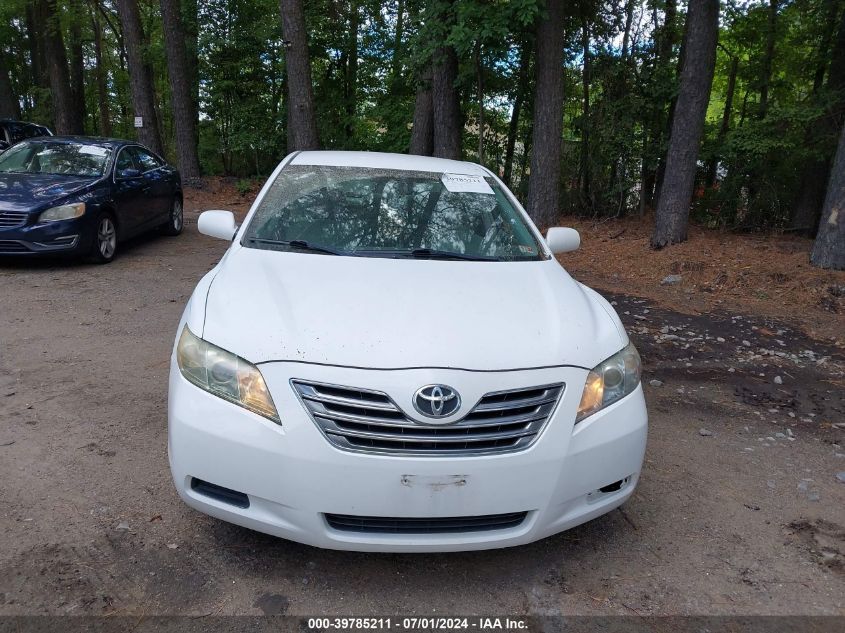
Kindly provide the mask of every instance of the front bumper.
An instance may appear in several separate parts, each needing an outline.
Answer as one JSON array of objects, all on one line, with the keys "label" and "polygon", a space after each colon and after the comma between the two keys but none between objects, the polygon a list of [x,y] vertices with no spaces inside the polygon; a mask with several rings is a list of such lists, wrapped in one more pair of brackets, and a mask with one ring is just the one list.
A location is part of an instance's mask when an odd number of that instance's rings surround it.
[{"label": "front bumper", "polygon": [[19,227],[0,229],[0,256],[29,256],[74,254],[82,252],[87,252],[90,248],[94,234],[90,219],[86,213],[83,217],[53,222],[37,223],[30,223]]},{"label": "front bumper", "polygon": [[[625,502],[632,494],[643,462],[647,430],[647,414],[641,389],[575,426],[573,422],[587,372],[574,367],[506,372],[474,372],[434,369],[378,371],[279,362],[260,365],[282,420],[282,427],[202,391],[185,380],[172,359],[169,404],[169,458],[175,486],[185,503],[207,514],[252,529],[323,548],[363,551],[415,552],[484,549],[525,544],[565,530],[610,511]],[[400,404],[421,385],[441,382],[457,388],[469,402],[487,392],[566,382],[565,392],[538,440],[524,451],[490,456],[441,457],[394,456],[346,452],[330,445],[300,404],[289,382],[293,378],[385,391]],[[330,526],[325,515],[410,518],[471,517],[527,512],[525,519],[516,526],[488,531],[404,534],[342,531]],[[246,494],[250,505],[245,508],[201,493],[191,487],[194,478]],[[604,492],[599,489],[621,481],[620,489]]]}]

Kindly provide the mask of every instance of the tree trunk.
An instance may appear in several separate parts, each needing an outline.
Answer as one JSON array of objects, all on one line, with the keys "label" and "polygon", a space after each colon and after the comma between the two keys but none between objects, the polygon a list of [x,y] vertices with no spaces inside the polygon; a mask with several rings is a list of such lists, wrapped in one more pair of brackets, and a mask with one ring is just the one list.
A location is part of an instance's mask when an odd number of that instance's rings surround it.
[{"label": "tree trunk", "polygon": [[[730,127],[730,123],[738,69],[739,60],[737,56],[731,56],[731,61],[722,119],[717,137],[716,148],[720,149],[723,145]],[[719,156],[713,156],[708,165],[707,183],[710,188],[714,187],[717,183]]]},{"label": "tree trunk", "polygon": [[20,110],[19,103],[14,94],[8,68],[6,64],[4,52],[0,51],[0,119],[5,118],[20,119]]},{"label": "tree trunk", "polygon": [[[181,3],[182,9],[181,13],[183,29],[185,38],[186,60],[186,66],[189,84],[191,88],[192,110],[192,117],[194,121],[199,121],[199,101],[198,40],[198,13],[197,0],[183,0]],[[198,144],[198,125],[197,130],[197,137],[196,141]]]},{"label": "tree trunk", "polygon": [[431,156],[433,152],[433,109],[431,83],[431,71],[429,67],[420,78],[417,89],[409,153],[416,155]]},{"label": "tree trunk", "polygon": [[357,106],[357,92],[359,48],[358,43],[359,17],[359,7],[357,1],[353,0],[350,4],[349,11],[347,52],[345,74],[345,123],[344,127],[347,149],[352,149],[351,144],[354,140]]},{"label": "tree trunk", "polygon": [[627,58],[630,44],[630,38],[634,12],[635,4],[635,0],[627,0],[625,12],[626,17],[621,52],[621,58],[624,62]]},{"label": "tree trunk", "polygon": [[828,66],[831,45],[836,28],[836,21],[837,13],[840,4],[840,0],[826,0],[827,10],[824,23],[825,29],[822,35],[817,58],[816,70],[814,76],[812,93],[816,95],[820,90],[824,84],[824,79]]},{"label": "tree trunk", "polygon": [[758,118],[762,120],[766,116],[768,109],[770,87],[775,48],[778,5],[778,0],[769,0],[769,6],[766,36],[766,44],[762,66],[762,70]]},{"label": "tree trunk", "polygon": [[94,37],[95,71],[97,90],[99,125],[99,131],[100,135],[108,137],[112,135],[109,100],[107,84],[106,71],[103,61],[102,50],[102,30],[98,13],[95,8],[92,14],[92,30]]},{"label": "tree trunk", "polygon": [[35,7],[36,18],[43,27],[43,41],[51,91],[53,115],[56,134],[82,134],[83,130],[78,127],[78,120],[74,113],[74,100],[70,82],[66,52],[56,10],[55,0],[37,0]]},{"label": "tree trunk", "polygon": [[187,62],[186,40],[182,22],[182,18],[179,0],[160,0],[169,79],[171,91],[171,102],[175,125],[178,163],[183,181],[192,185],[196,184],[200,177],[200,171],[197,147],[197,121],[194,114],[191,80]]},{"label": "tree trunk", "polygon": [[121,22],[124,42],[126,50],[130,82],[130,89],[135,117],[142,117],[142,126],[137,131],[139,141],[157,154],[163,154],[163,149],[155,105],[155,96],[151,73],[144,54],[145,38],[140,16],[137,0],[115,0]]},{"label": "tree trunk", "polygon": [[461,149],[462,125],[460,103],[455,83],[457,79],[458,63],[456,52],[451,46],[443,46],[434,51],[432,70],[432,95],[434,130],[434,136],[433,155],[439,157],[460,160],[461,156]]},{"label": "tree trunk", "polygon": [[[626,4],[625,24],[621,52],[620,51],[621,71],[619,76],[614,78],[611,88],[611,98],[615,100],[623,100],[629,91],[629,71],[630,67],[629,56],[630,39],[635,5],[634,0],[628,0]],[[619,199],[616,215],[621,216],[626,214],[627,210],[625,202],[627,197],[627,188],[624,180],[625,162],[629,149],[625,147],[624,151],[619,151],[611,166],[609,181],[609,194]],[[634,121],[629,121],[622,117],[618,117],[614,127],[619,124],[624,130],[619,138],[628,138],[631,134]]]},{"label": "tree trunk", "polygon": [[655,228],[651,241],[653,247],[658,248],[684,241],[687,236],[688,215],[693,192],[699,149],[714,72],[718,34],[719,0],[701,0],[690,3],[687,18],[688,23],[686,44],[687,48],[684,60],[676,109],[669,141],[665,174],[657,208]]},{"label": "tree trunk", "polygon": [[304,13],[301,0],[280,0],[283,35],[286,41],[286,62],[288,93],[288,152],[313,149],[319,148],[307,36]]},{"label": "tree trunk", "polygon": [[74,127],[84,134],[86,112],[84,63],[83,42],[79,20],[81,16],[74,15],[70,27],[70,61],[70,69],[69,78],[73,100],[72,115],[74,119]]},{"label": "tree trunk", "polygon": [[527,42],[523,42],[520,52],[520,64],[517,81],[517,85],[508,131],[504,163],[503,180],[509,188],[512,184],[513,161],[522,107],[528,91],[530,76],[530,58],[531,50]]},{"label": "tree trunk", "polygon": [[[842,122],[842,113],[845,108],[845,12],[842,13],[828,69],[827,90],[835,96],[828,110],[820,119],[810,124],[808,131],[807,146],[812,147],[825,146],[825,141],[836,134]],[[799,233],[810,236],[814,235],[820,218],[825,195],[826,175],[830,172],[833,150],[828,155],[808,161],[803,167],[799,187],[799,192],[792,210],[791,225]]]},{"label": "tree trunk", "polygon": [[590,34],[588,22],[585,17],[582,26],[582,47],[583,61],[582,84],[582,131],[580,175],[581,179],[581,189],[584,202],[590,207],[591,193],[590,150],[590,63]]},{"label": "tree trunk", "polygon": [[[524,141],[524,149],[520,157],[520,162],[519,166],[520,172],[520,178],[517,193],[518,198],[528,200],[528,184],[530,180],[529,176],[529,160],[533,157],[532,153],[533,127],[533,121],[528,123]],[[526,107],[530,107],[533,111],[533,105],[526,103]]]},{"label": "tree trunk", "polygon": [[485,159],[484,152],[484,125],[485,127],[483,72],[482,52],[480,43],[477,43],[475,54],[476,86],[476,97],[478,109],[478,163],[483,164]]},{"label": "tree trunk", "polygon": [[49,90],[49,80],[47,76],[43,34],[45,26],[36,12],[37,5],[33,3],[27,3],[25,13],[25,25],[27,36],[27,43],[31,64],[31,80],[36,89],[32,107],[39,108],[42,104],[42,97],[41,90]]},{"label": "tree trunk", "polygon": [[563,102],[563,84],[565,35],[563,23],[565,0],[546,0],[547,15],[537,21],[537,35],[536,79],[533,114],[533,137],[527,207],[528,213],[539,226],[547,226],[555,223],[559,214],[561,149]]},{"label": "tree trunk", "polygon": [[[666,164],[666,150],[659,157],[655,180],[654,191],[652,205],[655,210],[659,205],[659,196],[662,189],[665,174]],[[670,135],[677,105],[677,94],[673,94],[669,101],[668,113],[663,126],[660,130],[661,148],[662,150],[663,139],[668,139]],[[676,78],[680,79],[687,47],[687,40],[689,23],[685,20],[679,56],[677,61],[675,74]],[[672,22],[674,22],[676,11],[676,6],[672,13]],[[671,35],[674,43],[674,31]]]},{"label": "tree trunk", "polygon": [[810,261],[814,266],[839,270],[845,270],[845,126],[843,126],[828,183],[821,221],[811,255]]},{"label": "tree trunk", "polygon": [[402,63],[403,41],[405,13],[405,0],[398,0],[397,9],[397,14],[391,62],[391,87],[395,93],[396,84],[401,77],[402,71]]},{"label": "tree trunk", "polygon": [[[664,168],[663,154],[664,140],[668,131],[671,127],[671,111],[668,115],[663,105],[659,104],[653,116],[649,132],[646,137],[641,184],[640,212],[643,213],[647,207],[655,207]],[[677,15],[677,0],[664,0],[664,24],[658,30],[656,12],[657,3],[655,1],[655,43],[656,53],[654,73],[658,82],[665,78],[671,72],[670,63],[676,40],[676,32],[675,23]]]}]

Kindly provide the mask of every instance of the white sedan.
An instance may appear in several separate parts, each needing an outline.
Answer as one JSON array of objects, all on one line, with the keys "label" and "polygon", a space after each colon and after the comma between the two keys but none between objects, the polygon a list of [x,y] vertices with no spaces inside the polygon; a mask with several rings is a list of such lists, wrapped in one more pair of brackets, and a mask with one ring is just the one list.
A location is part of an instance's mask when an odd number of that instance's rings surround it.
[{"label": "white sedan", "polygon": [[352,152],[302,152],[289,155],[268,179],[240,228],[229,211],[207,211],[199,217],[200,232],[232,242],[222,259],[198,284],[179,323],[171,364],[169,391],[169,457],[174,483],[182,499],[197,510],[236,524],[314,546],[344,550],[410,552],[486,549],[524,544],[565,530],[615,509],[632,495],[643,464],[648,417],[640,381],[640,359],[614,310],[600,295],[571,278],[553,255],[579,247],[577,231],[552,227],[544,240],[514,196],[494,174],[477,164],[416,156]]}]

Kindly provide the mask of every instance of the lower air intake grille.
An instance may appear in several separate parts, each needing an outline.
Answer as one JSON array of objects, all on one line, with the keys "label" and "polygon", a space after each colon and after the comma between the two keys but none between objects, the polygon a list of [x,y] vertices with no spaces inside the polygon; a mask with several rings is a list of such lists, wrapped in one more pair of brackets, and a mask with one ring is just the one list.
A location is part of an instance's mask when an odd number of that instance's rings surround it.
[{"label": "lower air intake grille", "polygon": [[0,253],[9,253],[28,252],[29,249],[23,244],[17,241],[7,240],[0,240]]},{"label": "lower air intake grille", "polygon": [[409,518],[375,517],[329,514],[324,515],[331,528],[339,531],[363,533],[424,534],[479,532],[513,528],[518,526],[526,519],[527,511],[503,514],[461,517],[427,518]]},{"label": "lower air intake grille", "polygon": [[370,390],[294,380],[292,384],[315,423],[333,445],[345,450],[386,454],[440,456],[491,454],[523,450],[533,443],[547,422],[564,390],[563,383],[488,393],[462,418],[456,422],[439,426],[420,424],[405,414],[387,394]]}]

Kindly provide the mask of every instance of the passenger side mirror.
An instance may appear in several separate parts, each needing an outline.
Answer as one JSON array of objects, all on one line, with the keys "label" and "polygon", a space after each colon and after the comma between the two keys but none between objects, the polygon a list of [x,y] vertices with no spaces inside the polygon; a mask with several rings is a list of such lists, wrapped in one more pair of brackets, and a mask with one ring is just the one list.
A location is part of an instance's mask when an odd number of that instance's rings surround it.
[{"label": "passenger side mirror", "polygon": [[123,169],[118,172],[117,176],[119,180],[131,179],[139,177],[143,174],[137,169],[129,168],[127,169]]},{"label": "passenger side mirror", "polygon": [[580,247],[580,236],[577,230],[566,227],[553,227],[548,230],[546,237],[546,241],[552,253],[557,254],[575,251]]},{"label": "passenger side mirror", "polygon": [[234,214],[230,211],[222,210],[210,210],[202,212],[198,219],[198,229],[200,233],[212,237],[232,241],[238,228],[236,223]]}]

